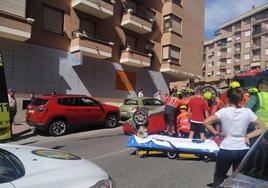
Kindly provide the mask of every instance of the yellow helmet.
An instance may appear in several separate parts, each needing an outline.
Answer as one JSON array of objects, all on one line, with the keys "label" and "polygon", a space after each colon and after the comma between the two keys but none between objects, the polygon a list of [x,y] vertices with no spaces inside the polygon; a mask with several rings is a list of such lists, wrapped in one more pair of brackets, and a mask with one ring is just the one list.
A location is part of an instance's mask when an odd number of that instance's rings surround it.
[{"label": "yellow helmet", "polygon": [[207,91],[203,94],[203,98],[206,100],[211,100],[213,98],[213,94],[209,91]]},{"label": "yellow helmet", "polygon": [[258,93],[258,89],[256,88],[252,88],[248,89],[248,91],[249,94],[254,94]]},{"label": "yellow helmet", "polygon": [[240,88],[241,87],[239,82],[235,81],[234,81],[230,83],[229,87],[232,89],[236,88]]},{"label": "yellow helmet", "polygon": [[180,110],[185,109],[186,111],[187,107],[186,105],[181,105],[180,108]]}]

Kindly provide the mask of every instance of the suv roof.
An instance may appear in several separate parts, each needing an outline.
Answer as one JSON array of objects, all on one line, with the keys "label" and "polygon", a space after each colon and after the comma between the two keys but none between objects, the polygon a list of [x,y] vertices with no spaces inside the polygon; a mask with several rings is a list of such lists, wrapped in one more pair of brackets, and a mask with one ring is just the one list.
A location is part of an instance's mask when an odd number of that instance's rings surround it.
[{"label": "suv roof", "polygon": [[46,100],[53,99],[65,98],[74,97],[90,97],[86,95],[77,95],[71,94],[68,94],[64,95],[49,95],[39,96],[35,98],[44,99],[48,99]]}]

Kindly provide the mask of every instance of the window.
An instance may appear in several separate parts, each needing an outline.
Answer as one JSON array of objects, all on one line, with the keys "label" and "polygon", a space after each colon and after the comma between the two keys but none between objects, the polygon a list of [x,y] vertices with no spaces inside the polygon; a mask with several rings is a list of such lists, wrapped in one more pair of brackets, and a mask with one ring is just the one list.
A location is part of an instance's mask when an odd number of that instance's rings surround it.
[{"label": "window", "polygon": [[142,101],[144,106],[162,106],[163,104],[164,103],[157,99],[145,99],[143,100]]},{"label": "window", "polygon": [[151,52],[154,51],[154,43],[147,41],[145,45],[145,49],[149,51],[147,52]]},{"label": "window", "polygon": [[254,26],[253,29],[253,35],[256,35],[261,33],[261,24]]},{"label": "window", "polygon": [[250,48],[250,42],[245,42],[245,48]]},{"label": "window", "polygon": [[94,100],[93,100],[89,98],[80,98],[80,106],[99,106],[99,103]]},{"label": "window", "polygon": [[268,61],[265,61],[265,68],[268,68]]},{"label": "window", "polygon": [[253,180],[255,180],[259,182],[257,183],[263,187],[267,187],[268,175],[267,161],[268,161],[267,149],[268,141],[268,132],[266,132],[260,139],[252,149],[248,154],[247,158],[245,158],[245,162],[241,169],[238,173],[239,173],[239,176],[243,177],[243,179],[247,181],[250,177]]},{"label": "window", "polygon": [[250,65],[244,65],[244,70],[249,70],[250,69]]},{"label": "window", "polygon": [[217,63],[217,66],[220,66],[221,64],[221,62],[219,60]]},{"label": "window", "polygon": [[218,57],[221,56],[221,52],[218,51],[217,54]]},{"label": "window", "polygon": [[209,64],[206,66],[211,67],[214,65],[212,63],[207,63]]},{"label": "window", "polygon": [[236,71],[240,71],[240,66],[235,66],[234,69]]},{"label": "window", "polygon": [[126,35],[126,47],[128,47],[132,49],[136,49],[137,39],[136,37],[128,35]]},{"label": "window", "polygon": [[[208,44],[208,49],[212,49],[214,46],[214,44],[210,44],[209,46]],[[267,34],[267,36],[268,36],[268,35]]]},{"label": "window", "polygon": [[234,35],[235,37],[236,42],[238,39],[239,41],[241,37],[241,33],[239,32]]},{"label": "window", "polygon": [[64,17],[64,11],[58,9],[45,5],[44,5],[43,9],[43,13],[42,26],[43,30],[51,32],[56,34],[63,35],[63,31]]},{"label": "window", "polygon": [[137,3],[134,1],[128,1],[127,4],[127,8],[130,9],[132,9],[135,13],[137,9]]},{"label": "window", "polygon": [[250,29],[249,31],[245,31],[245,37],[247,37],[251,35]]},{"label": "window", "polygon": [[182,6],[182,0],[172,0],[172,2],[173,2],[181,6]]},{"label": "window", "polygon": [[16,156],[9,152],[2,149],[0,149],[0,168],[1,166],[0,175],[0,184],[3,183],[5,183],[13,181],[25,175],[25,171],[24,167],[22,163]]},{"label": "window", "polygon": [[232,41],[232,37],[228,37],[227,40],[227,42],[231,42]]},{"label": "window", "polygon": [[227,48],[227,53],[231,53],[232,52],[232,48]]},{"label": "window", "polygon": [[88,36],[94,37],[96,33],[96,24],[93,22],[91,22],[87,20],[80,18],[80,28],[82,33]]},{"label": "window", "polygon": [[154,19],[155,17],[156,12],[151,9],[147,8],[146,12],[146,16],[150,19]]},{"label": "window", "polygon": [[248,19],[243,20],[246,26],[247,25],[251,23],[251,19],[250,18],[246,18]]},{"label": "window", "polygon": [[231,74],[232,70],[231,68],[229,69],[227,69],[226,72],[227,74]]},{"label": "window", "polygon": [[163,46],[163,60],[170,60],[174,63],[176,64],[180,64],[181,49],[174,46],[169,45],[167,46]]},{"label": "window", "polygon": [[249,60],[250,58],[250,54],[245,54],[244,57],[245,60]]},{"label": "window", "polygon": [[138,105],[138,101],[137,100],[129,99],[125,99],[124,104],[125,105]]},{"label": "window", "polygon": [[268,55],[268,48],[266,48],[265,51],[265,55]]},{"label": "window", "polygon": [[208,54],[208,57],[212,57],[214,54],[214,52],[212,52]]},{"label": "window", "polygon": [[60,98],[62,99],[58,99],[58,104],[60,104],[66,106],[79,106],[79,102],[78,98]]},{"label": "window", "polygon": [[31,103],[32,106],[37,106],[46,105],[48,102],[49,101],[45,99],[35,98]]},{"label": "window", "polygon": [[227,59],[226,63],[229,64],[233,63],[232,62],[231,59]]},{"label": "window", "polygon": [[267,43],[268,41],[268,35],[265,35],[265,39]]},{"label": "window", "polygon": [[167,32],[173,31],[173,32],[181,34],[182,32],[181,22],[182,22],[181,18],[178,17],[171,14],[169,15],[165,15],[164,18],[164,31]]}]

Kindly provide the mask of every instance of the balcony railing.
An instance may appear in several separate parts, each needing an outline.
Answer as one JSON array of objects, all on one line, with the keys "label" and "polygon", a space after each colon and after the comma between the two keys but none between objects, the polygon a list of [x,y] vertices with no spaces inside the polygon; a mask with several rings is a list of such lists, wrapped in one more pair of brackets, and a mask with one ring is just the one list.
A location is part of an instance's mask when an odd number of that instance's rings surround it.
[{"label": "balcony railing", "polygon": [[147,16],[142,15],[138,13],[131,9],[127,9],[124,13],[122,18],[121,25],[121,26],[125,28],[141,34],[143,34],[148,33],[152,31],[153,23],[154,23],[154,19]]},{"label": "balcony railing", "polygon": [[4,12],[0,10],[0,37],[3,38],[10,39],[18,41],[25,41],[31,38],[31,31],[32,27],[31,24],[34,23],[35,20],[30,18],[26,18],[21,16],[11,14],[11,13]]},{"label": "balcony railing", "polygon": [[261,57],[259,56],[253,56],[252,59],[253,62],[258,61],[262,60],[261,59]]},{"label": "balcony railing", "polygon": [[264,34],[268,33],[268,29],[266,28],[262,28],[259,30],[253,31],[252,36],[253,37],[258,37],[262,35],[263,34]]},{"label": "balcony railing", "polygon": [[153,53],[146,53],[149,51],[145,49],[132,48],[129,46],[126,47],[126,48],[122,50],[121,54],[120,63],[122,64],[126,64],[131,66],[140,67],[150,67],[151,63],[151,58],[153,55]]},{"label": "balcony railing", "polygon": [[89,35],[79,29],[72,32],[72,38],[70,48],[70,52],[81,51],[87,56],[99,59],[104,59],[111,58],[112,56],[112,48],[114,44],[114,43],[102,37],[94,35]]},{"label": "balcony railing", "polygon": [[103,19],[105,19],[114,15],[113,14],[114,9],[113,5],[115,2],[115,0],[109,0],[111,1],[105,0],[72,0],[72,7],[75,9],[80,11],[94,16]]}]

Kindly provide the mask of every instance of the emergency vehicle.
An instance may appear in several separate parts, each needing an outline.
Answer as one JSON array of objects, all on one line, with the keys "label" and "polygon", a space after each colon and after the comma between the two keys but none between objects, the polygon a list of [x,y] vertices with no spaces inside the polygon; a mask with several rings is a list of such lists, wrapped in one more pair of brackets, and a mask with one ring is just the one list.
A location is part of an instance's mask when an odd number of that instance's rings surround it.
[{"label": "emergency vehicle", "polygon": [[0,53],[0,140],[4,140],[12,138],[11,137],[11,131],[9,111],[9,106],[7,92],[7,88],[5,75],[4,64],[1,52]]}]

